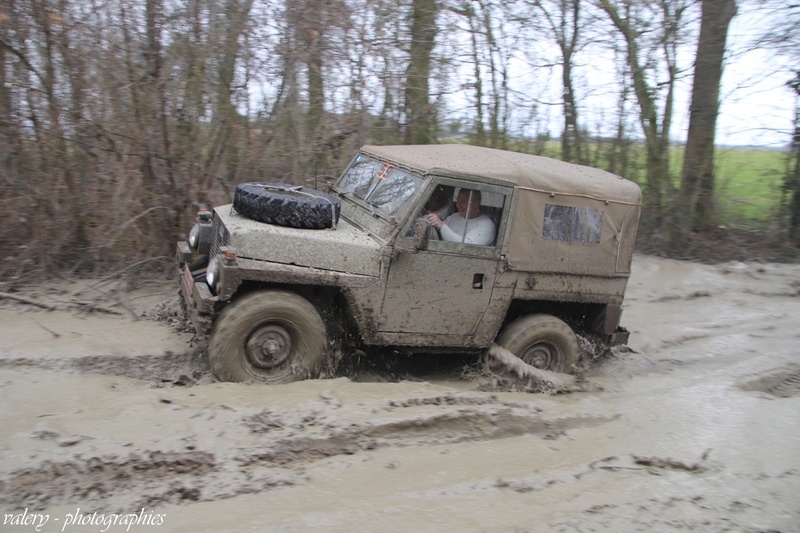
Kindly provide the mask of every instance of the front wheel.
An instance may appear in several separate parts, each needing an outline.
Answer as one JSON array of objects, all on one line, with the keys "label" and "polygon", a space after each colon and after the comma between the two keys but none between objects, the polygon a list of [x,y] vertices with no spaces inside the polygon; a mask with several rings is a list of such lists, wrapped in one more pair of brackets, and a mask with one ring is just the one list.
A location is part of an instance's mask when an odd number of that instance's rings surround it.
[{"label": "front wheel", "polygon": [[579,346],[577,338],[573,330],[563,321],[553,316],[545,314],[533,314],[518,319],[505,328],[498,337],[496,343],[508,350],[528,364],[539,369],[572,374],[579,355]]},{"label": "front wheel", "polygon": [[325,325],[315,307],[305,299],[294,293],[281,291],[263,291],[246,295],[231,304],[223,310],[211,334],[208,351],[212,371],[219,380],[236,382],[257,381],[271,384],[286,383],[317,376],[326,354],[327,338]]}]

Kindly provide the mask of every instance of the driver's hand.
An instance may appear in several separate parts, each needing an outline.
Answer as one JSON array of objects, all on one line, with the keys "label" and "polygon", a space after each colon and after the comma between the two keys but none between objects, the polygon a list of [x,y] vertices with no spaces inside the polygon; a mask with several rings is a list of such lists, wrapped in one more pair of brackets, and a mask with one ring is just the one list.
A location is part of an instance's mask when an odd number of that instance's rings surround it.
[{"label": "driver's hand", "polygon": [[439,216],[433,213],[429,213],[426,217],[430,224],[436,228],[436,229],[440,229],[443,227],[444,223],[440,218]]}]

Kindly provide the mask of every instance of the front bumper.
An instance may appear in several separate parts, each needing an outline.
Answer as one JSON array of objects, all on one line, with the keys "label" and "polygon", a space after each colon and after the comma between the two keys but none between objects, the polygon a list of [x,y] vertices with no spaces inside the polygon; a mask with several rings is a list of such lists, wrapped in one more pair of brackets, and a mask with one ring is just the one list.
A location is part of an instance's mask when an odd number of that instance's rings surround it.
[{"label": "front bumper", "polygon": [[194,271],[190,270],[191,252],[187,242],[181,240],[177,247],[178,274],[179,278],[180,295],[185,304],[188,315],[196,333],[201,336],[206,335],[211,329],[216,304],[220,299],[212,294],[205,280],[205,267]]}]

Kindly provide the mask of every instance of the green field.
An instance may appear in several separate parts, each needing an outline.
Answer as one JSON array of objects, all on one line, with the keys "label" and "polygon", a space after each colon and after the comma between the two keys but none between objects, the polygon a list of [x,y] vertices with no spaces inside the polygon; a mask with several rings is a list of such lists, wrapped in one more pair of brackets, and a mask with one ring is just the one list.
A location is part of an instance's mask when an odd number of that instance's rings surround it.
[{"label": "green field", "polygon": [[[715,153],[716,203],[720,225],[744,228],[774,223],[777,218],[781,202],[781,190],[786,173],[788,153],[784,151],[764,149],[719,147]],[[645,177],[645,159],[644,147],[640,145],[631,146],[629,173],[625,177],[643,184]],[[684,146],[671,147],[670,158],[670,170],[675,188],[679,188],[684,154]],[[553,142],[548,144],[543,155],[557,158],[560,144]],[[597,166],[603,168],[604,162],[602,158]]]},{"label": "green field", "polygon": [[739,148],[723,148],[716,151],[716,183],[718,204],[723,223],[734,225],[748,225],[774,221],[777,217],[782,195],[781,190],[787,170],[787,153],[782,151]]}]

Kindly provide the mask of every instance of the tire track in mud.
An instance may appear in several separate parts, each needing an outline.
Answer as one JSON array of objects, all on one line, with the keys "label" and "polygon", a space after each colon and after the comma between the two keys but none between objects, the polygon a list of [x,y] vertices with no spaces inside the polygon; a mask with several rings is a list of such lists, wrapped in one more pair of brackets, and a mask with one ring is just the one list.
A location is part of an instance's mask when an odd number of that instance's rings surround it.
[{"label": "tire track in mud", "polygon": [[796,396],[800,396],[800,367],[792,365],[788,367],[770,371],[761,376],[740,384],[739,386],[742,390],[756,392],[762,392],[780,398],[788,398]]},{"label": "tire track in mud", "polygon": [[[450,393],[444,395],[364,402],[344,407],[333,397],[322,395],[322,401],[291,408],[272,407],[244,413],[222,409],[228,418],[216,420],[218,427],[224,427],[226,432],[243,431],[256,439],[229,439],[249,444],[229,447],[213,445],[212,451],[191,447],[181,451],[138,450],[133,453],[96,455],[76,454],[60,461],[49,460],[0,474],[0,504],[10,509],[43,508],[47,506],[99,502],[104,506],[124,509],[225,499],[242,494],[266,492],[279,487],[306,484],[310,479],[309,468],[321,460],[349,460],[348,456],[363,455],[377,449],[442,446],[530,435],[544,439],[558,439],[570,430],[594,427],[613,420],[616,416],[543,419],[540,410],[531,402],[513,402],[480,393]],[[57,440],[59,434],[43,432],[32,436],[41,440]]]},{"label": "tire track in mud", "polygon": [[539,416],[540,410],[531,404],[505,402],[494,396],[471,396],[446,395],[390,402],[366,421],[342,422],[340,417],[318,412],[266,409],[244,419],[244,424],[254,433],[274,438],[274,444],[254,454],[238,457],[244,466],[259,463],[287,466],[304,465],[321,459],[375,449],[441,445],[494,440],[531,434],[547,439],[556,439],[572,429],[594,427],[612,420],[617,417],[576,417],[560,419],[543,419]]},{"label": "tire track in mud", "polygon": [[134,490],[140,494],[154,490],[166,480],[170,483],[170,501],[198,500],[200,492],[195,486],[196,480],[215,470],[217,466],[213,454],[206,452],[165,452],[151,451],[141,454],[135,453],[121,457],[116,455],[84,457],[79,455],[68,461],[45,461],[36,466],[17,470],[0,480],[0,503],[7,508],[20,509],[27,507],[43,508],[49,505],[76,503],[109,498],[121,493]]},{"label": "tire track in mud", "polygon": [[[704,491],[690,488],[681,495],[664,496],[655,493],[640,501],[593,505],[583,509],[581,514],[548,523],[548,529],[552,531],[595,531],[593,525],[600,525],[604,530],[623,531],[744,531],[755,533],[795,531],[794,526],[787,529],[763,529],[764,510],[769,509],[774,501],[780,501],[785,494],[781,491],[751,491],[737,495],[724,491]],[[628,458],[609,457],[589,465],[591,470],[611,474],[622,471],[639,475],[652,475],[701,476],[708,472],[716,476],[726,468],[723,464],[708,459],[708,449],[696,463],[685,463],[668,458],[640,457],[633,455]],[[755,475],[733,474],[737,477],[749,479],[755,484],[766,479],[796,478],[800,472],[791,469],[772,476],[763,473]],[[797,524],[800,512],[794,511],[781,511],[786,522]]]},{"label": "tire track in mud", "polygon": [[50,358],[46,359],[20,358],[0,359],[0,368],[45,370],[60,371],[127,377],[147,382],[152,386],[158,387],[171,386],[192,386],[216,381],[213,377],[204,351],[200,347],[183,352],[168,351],[158,355],[95,355],[72,358]]},{"label": "tire track in mud", "polygon": [[[674,531],[678,530],[697,531],[768,531],[753,526],[763,520],[759,515],[768,504],[760,498],[764,493],[754,493],[735,496],[724,492],[709,492],[687,485],[687,490],[683,494],[667,496],[654,493],[633,502],[622,500],[615,502],[613,494],[604,499],[613,501],[575,508],[576,513],[567,513],[562,517],[542,523],[532,529],[517,527],[513,531],[561,531],[565,532],[584,531]],[[491,491],[513,492],[521,495],[546,491],[556,486],[567,485],[587,476],[604,476],[611,485],[613,476],[671,476],[675,480],[691,477],[718,476],[726,470],[726,466],[710,457],[713,451],[709,448],[698,459],[685,461],[667,457],[628,455],[603,457],[581,466],[575,471],[550,472],[528,476],[499,478],[495,480],[449,487],[450,495],[456,492],[473,495],[475,491]],[[800,474],[796,469],[790,469],[774,476],[760,474],[752,476],[754,480],[793,478]],[[773,493],[768,497],[780,500],[781,494]],[[800,517],[800,512],[794,511],[793,515]]]}]

